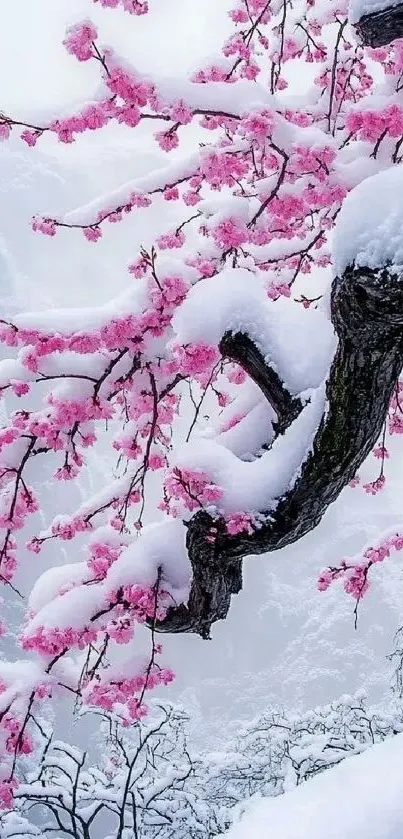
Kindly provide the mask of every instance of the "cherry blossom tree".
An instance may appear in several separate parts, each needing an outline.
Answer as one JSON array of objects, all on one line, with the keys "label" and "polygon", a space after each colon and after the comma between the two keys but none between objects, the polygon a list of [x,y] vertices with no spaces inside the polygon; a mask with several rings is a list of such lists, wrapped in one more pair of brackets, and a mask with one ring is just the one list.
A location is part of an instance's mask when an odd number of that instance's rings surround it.
[{"label": "cherry blossom tree", "polygon": [[[390,39],[396,38],[401,7],[393,3],[352,2],[349,20],[346,0],[238,0],[228,13],[233,29],[216,61],[195,71],[189,80],[152,77],[120,58],[113,47],[102,43],[90,19],[72,24],[63,42],[72,59],[98,68],[100,87],[92,100],[72,114],[44,119],[1,113],[0,138],[6,141],[12,132],[32,148],[47,134],[66,144],[110,124],[145,128],[168,157],[166,165],[61,218],[35,216],[32,228],[47,236],[83,236],[93,245],[124,217],[174,205],[179,221],[133,257],[127,291],[108,304],[90,309],[25,313],[1,322],[1,339],[11,356],[0,363],[0,391],[14,403],[9,424],[0,430],[1,486],[1,578],[11,590],[27,521],[33,516],[39,527],[27,545],[35,556],[46,545],[53,547],[54,566],[39,578],[30,596],[19,643],[27,658],[0,666],[0,802],[7,808],[17,787],[20,755],[32,753],[41,731],[37,708],[45,698],[66,695],[134,722],[146,714],[145,692],[174,678],[161,661],[157,632],[194,632],[209,638],[212,623],[226,617],[232,596],[242,588],[242,558],[282,548],[311,531],[348,482],[374,494],[384,487],[388,435],[403,433],[400,374],[403,364],[400,233],[402,220],[403,43],[372,34],[388,14]],[[86,497],[74,512],[57,516],[40,530],[41,500],[36,485],[37,464],[46,456],[58,482],[79,481],[89,450],[107,445],[117,464],[106,487]],[[357,603],[367,588],[369,567],[403,545],[399,532],[379,546],[368,546],[363,557],[322,572],[320,589],[340,576]],[[118,7],[134,16],[153,13],[152,4],[130,0],[98,0],[106,15]],[[58,544],[75,539],[87,550],[83,561],[59,565]],[[362,487],[356,472],[372,450],[381,471]],[[134,654],[136,625],[150,627],[150,654]],[[160,493],[154,525],[145,524],[158,485]],[[305,91],[293,91],[292,74],[304,69]],[[193,141],[192,154],[179,153],[184,139]],[[333,257],[330,238],[337,220]],[[214,427],[205,428],[205,410]]]}]

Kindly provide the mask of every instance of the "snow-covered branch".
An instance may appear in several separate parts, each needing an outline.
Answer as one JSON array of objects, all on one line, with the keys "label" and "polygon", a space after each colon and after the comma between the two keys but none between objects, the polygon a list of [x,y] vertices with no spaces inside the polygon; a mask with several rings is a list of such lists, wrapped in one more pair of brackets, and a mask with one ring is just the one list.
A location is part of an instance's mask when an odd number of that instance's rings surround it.
[{"label": "snow-covered branch", "polygon": [[352,0],[350,14],[353,23],[364,44],[373,48],[378,48],[389,44],[403,37],[403,4],[398,0]]}]

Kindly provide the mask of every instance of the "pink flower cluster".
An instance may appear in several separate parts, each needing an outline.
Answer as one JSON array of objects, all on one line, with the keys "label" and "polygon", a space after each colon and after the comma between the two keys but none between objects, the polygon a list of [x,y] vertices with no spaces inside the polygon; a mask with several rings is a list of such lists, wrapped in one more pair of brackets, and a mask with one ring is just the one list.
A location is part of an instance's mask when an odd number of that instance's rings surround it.
[{"label": "pink flower cluster", "polygon": [[115,710],[121,713],[124,708],[128,715],[123,717],[123,722],[138,721],[147,714],[148,710],[141,700],[145,691],[161,685],[166,685],[173,681],[174,675],[172,671],[155,665],[134,677],[106,683],[92,681],[84,691],[84,697],[87,704],[99,707],[108,712]]},{"label": "pink flower cluster", "polygon": [[93,43],[97,38],[97,30],[90,20],[86,20],[69,27],[66,37],[63,43],[69,53],[77,58],[81,62],[86,61],[92,58],[94,54],[93,49]]},{"label": "pink flower cluster", "polygon": [[5,810],[12,809],[15,791],[18,789],[19,784],[16,778],[14,777],[9,780],[0,781],[0,811],[1,809]]},{"label": "pink flower cluster", "polygon": [[355,135],[358,139],[370,141],[377,141],[383,135],[387,135],[393,138],[399,138],[403,133],[403,107],[396,103],[385,106],[382,110],[374,109],[355,109],[350,112],[346,119],[346,127],[349,133]]},{"label": "pink flower cluster", "polygon": [[101,580],[106,577],[109,569],[119,556],[122,549],[121,547],[116,547],[104,542],[92,542],[89,548],[90,557],[87,561],[88,566],[95,578]]},{"label": "pink flower cluster", "polygon": [[11,714],[7,713],[1,720],[1,730],[6,733],[7,737],[6,742],[6,753],[14,755],[14,754],[29,755],[33,750],[33,741],[29,732],[23,729],[21,722]]},{"label": "pink flower cluster", "polygon": [[362,598],[369,588],[368,573],[372,565],[379,563],[390,557],[392,550],[400,551],[403,550],[403,535],[397,533],[387,537],[376,547],[370,547],[364,550],[361,560],[352,562],[344,558],[338,567],[330,568],[325,569],[318,578],[318,589],[321,591],[327,590],[334,581],[341,578],[344,579],[344,590],[358,601]]},{"label": "pink flower cluster", "polygon": [[214,506],[216,507],[222,496],[223,490],[212,482],[209,476],[201,470],[194,470],[187,468],[182,468],[174,467],[171,472],[166,478],[164,483],[165,499],[160,505],[161,509],[168,510],[172,516],[179,516],[184,509],[194,511],[204,506]]},{"label": "pink flower cluster", "polygon": [[145,0],[139,1],[141,0],[93,0],[94,4],[98,2],[105,8],[116,8],[120,6],[123,10],[128,12],[133,15],[138,15],[136,16],[147,14],[149,10],[148,2]]},{"label": "pink flower cluster", "polygon": [[252,534],[257,524],[255,516],[251,514],[242,512],[237,513],[233,513],[225,518],[227,532],[231,535],[236,535],[242,532]]},{"label": "pink flower cluster", "polygon": [[87,644],[95,642],[97,638],[97,630],[87,627],[81,627],[77,629],[70,627],[61,628],[40,626],[28,633],[23,634],[22,639],[22,646],[24,650],[33,650],[44,656],[55,656],[72,649],[76,647],[81,650],[85,649]]},{"label": "pink flower cluster", "polygon": [[202,379],[205,380],[206,374],[210,376],[214,366],[220,359],[220,354],[217,347],[211,345],[199,343],[201,344],[188,344],[184,346],[177,345],[173,348],[175,356],[178,361],[178,371],[184,376],[191,376],[199,380],[202,373]]}]

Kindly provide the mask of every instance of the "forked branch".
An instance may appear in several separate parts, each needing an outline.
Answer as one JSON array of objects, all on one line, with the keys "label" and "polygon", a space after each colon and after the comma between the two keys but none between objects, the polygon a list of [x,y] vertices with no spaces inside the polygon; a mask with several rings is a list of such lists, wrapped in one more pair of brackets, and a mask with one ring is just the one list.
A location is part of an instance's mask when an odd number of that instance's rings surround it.
[{"label": "forked branch", "polygon": [[[170,632],[195,632],[208,638],[212,623],[227,616],[231,597],[242,588],[242,559],[249,554],[261,554],[279,549],[298,540],[318,525],[326,511],[353,477],[380,435],[387,413],[392,393],[403,366],[403,282],[386,268],[378,270],[348,268],[343,276],[333,282],[331,300],[331,319],[339,340],[326,385],[326,408],[309,453],[294,484],[278,502],[274,511],[267,512],[265,524],[251,534],[244,532],[234,536],[227,535],[224,520],[214,520],[204,511],[198,512],[190,522],[187,534],[187,547],[193,571],[193,578],[188,605],[170,611],[158,629]],[[269,402],[278,412],[280,433],[284,431],[302,410],[302,404],[290,396],[277,376],[246,335],[239,333],[225,336],[221,344],[221,351],[238,362],[259,385]],[[216,538],[211,542],[211,527],[217,528]]]}]

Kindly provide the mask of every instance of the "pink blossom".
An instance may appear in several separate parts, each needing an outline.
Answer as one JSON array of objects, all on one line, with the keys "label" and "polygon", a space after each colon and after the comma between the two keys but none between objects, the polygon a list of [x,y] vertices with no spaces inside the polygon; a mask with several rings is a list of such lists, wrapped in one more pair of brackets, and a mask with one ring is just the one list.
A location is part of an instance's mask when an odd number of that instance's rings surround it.
[{"label": "pink blossom", "polygon": [[158,132],[154,135],[161,149],[168,152],[176,148],[179,144],[179,139],[176,131],[169,130],[164,132],[165,131]]},{"label": "pink blossom", "polygon": [[93,54],[92,46],[92,42],[97,39],[97,30],[91,21],[85,20],[68,28],[64,44],[68,52],[80,61],[86,61],[92,58]]},{"label": "pink blossom", "polygon": [[87,240],[91,242],[96,242],[102,236],[102,232],[99,226],[97,227],[85,227],[83,230],[84,235]]},{"label": "pink blossom", "polygon": [[11,132],[11,125],[5,122],[0,122],[0,141],[8,140],[10,136]]}]

